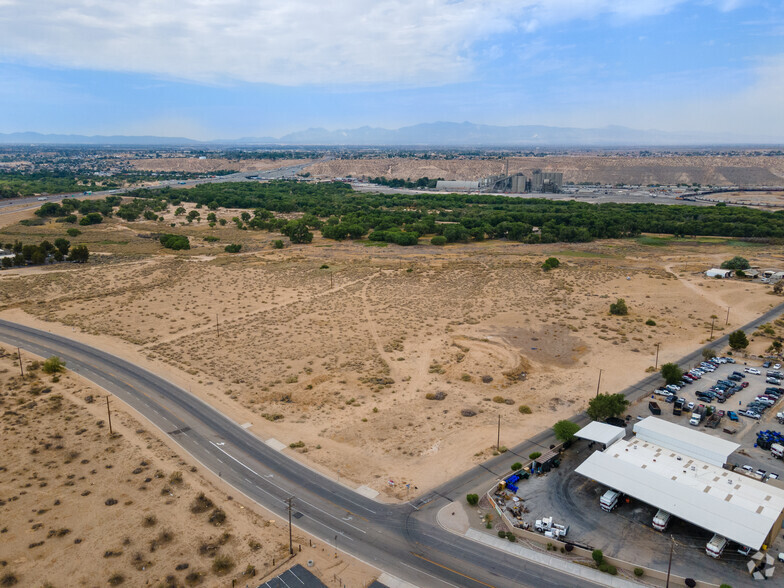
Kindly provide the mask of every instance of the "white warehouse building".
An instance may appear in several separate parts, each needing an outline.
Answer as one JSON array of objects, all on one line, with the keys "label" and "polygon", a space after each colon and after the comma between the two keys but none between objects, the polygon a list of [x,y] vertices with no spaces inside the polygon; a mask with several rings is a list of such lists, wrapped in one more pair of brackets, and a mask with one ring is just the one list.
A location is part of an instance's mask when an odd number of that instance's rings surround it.
[{"label": "white warehouse building", "polygon": [[619,440],[602,452],[596,451],[576,469],[578,473],[629,496],[672,514],[676,517],[755,550],[771,544],[784,524],[784,490],[772,484],[767,484],[723,468],[730,454],[738,448],[737,444],[652,417],[648,417],[634,426],[635,437],[628,440]]}]

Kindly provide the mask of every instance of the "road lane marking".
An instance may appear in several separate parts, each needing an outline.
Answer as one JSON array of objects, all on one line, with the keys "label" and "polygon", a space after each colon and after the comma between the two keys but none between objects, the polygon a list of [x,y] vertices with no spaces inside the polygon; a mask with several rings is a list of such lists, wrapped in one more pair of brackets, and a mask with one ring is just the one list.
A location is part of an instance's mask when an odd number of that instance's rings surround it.
[{"label": "road lane marking", "polygon": [[[446,566],[433,561],[429,559],[419,555],[411,551],[410,554],[422,560],[430,563],[436,566],[462,577],[487,587],[490,588],[495,588],[494,586],[481,581],[477,579],[457,571]],[[416,570],[416,568],[409,566],[403,562],[399,562],[402,564],[412,568]],[[425,571],[420,573],[426,573]]]}]

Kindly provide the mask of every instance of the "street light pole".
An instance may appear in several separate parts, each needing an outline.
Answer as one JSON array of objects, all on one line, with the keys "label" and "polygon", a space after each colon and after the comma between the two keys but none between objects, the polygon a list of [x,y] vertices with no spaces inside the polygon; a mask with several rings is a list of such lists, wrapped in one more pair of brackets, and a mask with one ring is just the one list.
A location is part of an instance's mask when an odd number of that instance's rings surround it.
[{"label": "street light pole", "polygon": [[24,378],[23,366],[20,349],[21,348],[17,347],[18,356],[20,369],[22,379],[23,378]]},{"label": "street light pole", "polygon": [[287,501],[288,503],[288,511],[289,533],[290,555],[294,555],[292,535],[292,505],[293,497],[289,497]]}]

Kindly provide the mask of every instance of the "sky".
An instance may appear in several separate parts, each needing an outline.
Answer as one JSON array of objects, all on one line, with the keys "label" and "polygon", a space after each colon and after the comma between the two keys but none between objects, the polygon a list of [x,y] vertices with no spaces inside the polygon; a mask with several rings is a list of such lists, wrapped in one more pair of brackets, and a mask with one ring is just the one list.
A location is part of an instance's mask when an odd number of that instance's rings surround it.
[{"label": "sky", "polygon": [[203,140],[282,135],[312,127],[335,129],[367,126],[390,128],[437,121],[506,125],[536,124],[590,128],[619,125],[640,129],[729,133],[784,143],[784,2],[777,0],[331,0],[0,0],[0,132],[20,132],[181,136]]}]

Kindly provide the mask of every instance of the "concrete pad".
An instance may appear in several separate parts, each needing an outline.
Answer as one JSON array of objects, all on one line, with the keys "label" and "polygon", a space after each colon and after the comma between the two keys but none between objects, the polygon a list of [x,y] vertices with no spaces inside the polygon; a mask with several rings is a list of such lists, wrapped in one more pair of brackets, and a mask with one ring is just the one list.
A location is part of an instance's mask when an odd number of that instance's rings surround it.
[{"label": "concrete pad", "polygon": [[276,450],[281,451],[287,447],[287,445],[273,438],[268,439],[264,442],[269,446]]},{"label": "concrete pad", "polygon": [[385,585],[389,588],[421,588],[419,587],[400,579],[385,572],[378,577],[378,582]]},{"label": "concrete pad", "polygon": [[464,535],[468,538],[489,546],[550,568],[556,569],[573,576],[603,586],[615,588],[639,588],[641,584],[604,573],[592,568],[587,567],[525,547],[517,543],[512,543],[507,540],[492,536],[470,528]]},{"label": "concrete pad", "polygon": [[241,425],[242,428],[247,429],[251,427],[252,425],[253,424],[248,422]]},{"label": "concrete pad", "polygon": [[365,485],[362,485],[356,488],[356,492],[370,499],[374,499],[378,496],[379,492]]},{"label": "concrete pad", "polygon": [[465,534],[470,527],[469,516],[462,503],[454,502],[444,506],[437,514],[437,522],[444,528],[450,531],[460,534]]}]

